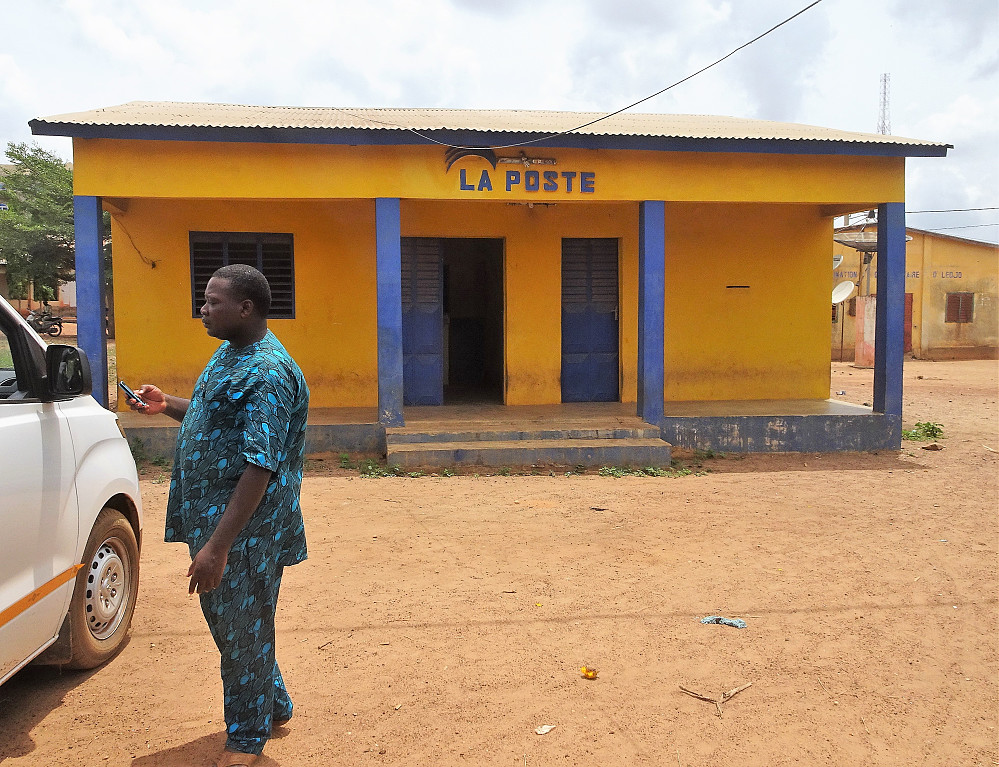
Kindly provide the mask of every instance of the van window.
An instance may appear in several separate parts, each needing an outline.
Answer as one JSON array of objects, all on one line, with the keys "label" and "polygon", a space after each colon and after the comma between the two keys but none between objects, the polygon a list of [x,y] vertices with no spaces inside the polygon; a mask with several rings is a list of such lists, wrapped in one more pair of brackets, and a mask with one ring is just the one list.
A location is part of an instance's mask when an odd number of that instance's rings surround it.
[{"label": "van window", "polygon": [[[27,396],[27,392],[19,389],[14,358],[15,352],[7,331],[0,327],[0,402],[7,400],[22,399]],[[27,383],[27,377],[22,372],[22,382]]]},{"label": "van window", "polygon": [[5,331],[0,334],[0,399],[5,399],[12,393],[17,390],[16,374],[14,369],[13,356],[11,346]]}]

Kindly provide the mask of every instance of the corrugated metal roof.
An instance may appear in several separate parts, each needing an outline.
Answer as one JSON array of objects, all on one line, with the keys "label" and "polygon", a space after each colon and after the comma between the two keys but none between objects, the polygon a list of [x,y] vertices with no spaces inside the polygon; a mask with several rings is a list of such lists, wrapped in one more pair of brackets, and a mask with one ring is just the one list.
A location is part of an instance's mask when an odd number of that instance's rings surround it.
[{"label": "corrugated metal roof", "polygon": [[[81,112],[50,116],[33,121],[31,126],[54,126],[218,128],[402,131],[470,131],[491,133],[556,134],[601,118],[604,113],[519,110],[483,110],[251,106],[226,104],[134,101],[125,104]],[[821,141],[904,146],[950,147],[943,143],[887,135],[851,132],[798,124],[718,116],[622,113],[574,131],[578,135],[698,139]]]}]

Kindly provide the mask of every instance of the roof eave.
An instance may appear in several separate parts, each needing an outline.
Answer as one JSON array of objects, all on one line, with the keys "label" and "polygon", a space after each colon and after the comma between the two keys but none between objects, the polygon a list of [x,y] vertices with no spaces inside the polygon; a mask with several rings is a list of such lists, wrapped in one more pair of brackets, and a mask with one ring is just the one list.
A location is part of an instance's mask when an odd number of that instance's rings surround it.
[{"label": "roof eave", "polygon": [[917,157],[942,157],[954,146],[949,144],[915,144],[806,139],[695,137],[681,137],[568,133],[556,135],[537,133],[440,129],[416,132],[407,130],[356,128],[234,127],[134,125],[103,125],[57,122],[35,119],[28,123],[34,135],[113,139],[249,143],[271,143],[392,146],[409,145],[429,146],[434,144],[500,148],[567,148],[654,151]]}]

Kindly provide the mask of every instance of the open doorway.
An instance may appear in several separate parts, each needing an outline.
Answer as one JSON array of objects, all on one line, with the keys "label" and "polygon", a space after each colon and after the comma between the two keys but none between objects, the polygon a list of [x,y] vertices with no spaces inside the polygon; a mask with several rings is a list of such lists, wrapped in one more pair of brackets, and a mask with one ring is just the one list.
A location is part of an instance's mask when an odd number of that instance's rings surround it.
[{"label": "open doorway", "polygon": [[444,322],[444,403],[449,404],[484,401],[503,402],[503,241],[499,239],[473,238],[443,238],[443,300]]}]

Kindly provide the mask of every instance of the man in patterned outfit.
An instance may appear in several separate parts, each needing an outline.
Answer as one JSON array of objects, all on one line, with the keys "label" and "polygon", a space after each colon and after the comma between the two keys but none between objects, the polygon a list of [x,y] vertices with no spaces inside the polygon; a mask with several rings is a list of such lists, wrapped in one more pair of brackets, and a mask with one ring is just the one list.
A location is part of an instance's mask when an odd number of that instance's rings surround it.
[{"label": "man in patterned outfit", "polygon": [[191,556],[189,593],[199,593],[203,612],[220,652],[227,740],[217,767],[248,765],[257,759],[273,728],[291,719],[293,706],[276,662],[274,616],[283,569],[306,559],[306,541],[299,499],[303,466],[309,391],[300,369],[267,326],[271,290],[264,276],[254,268],[236,263],[217,270],[207,284],[201,318],[209,335],[224,340],[198,379],[190,401],[167,394],[149,384],[136,391],[142,402],[128,401],[135,411],[148,414],[164,413],[181,422],[166,514],[166,541],[187,543]]}]

